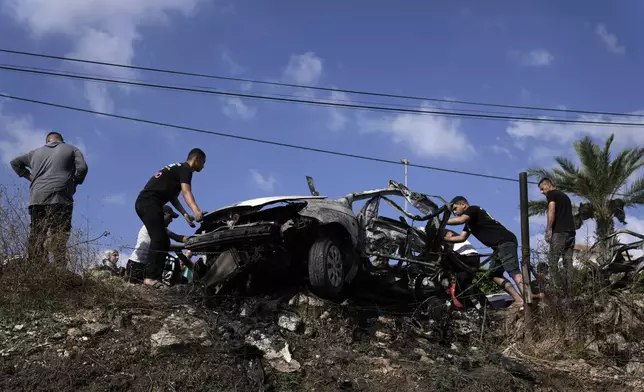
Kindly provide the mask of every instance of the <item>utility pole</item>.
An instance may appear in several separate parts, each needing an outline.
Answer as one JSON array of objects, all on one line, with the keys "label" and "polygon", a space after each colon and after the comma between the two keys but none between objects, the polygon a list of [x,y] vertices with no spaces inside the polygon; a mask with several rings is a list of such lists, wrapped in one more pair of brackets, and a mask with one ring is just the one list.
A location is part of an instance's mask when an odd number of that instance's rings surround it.
[{"label": "utility pole", "polygon": [[522,256],[522,267],[523,287],[526,333],[530,333],[532,299],[532,295],[530,283],[530,239],[529,226],[528,203],[528,189],[527,172],[521,172],[519,175],[520,197],[521,236]]},{"label": "utility pole", "polygon": [[[404,183],[405,187],[408,187],[408,169],[409,161],[408,159],[404,159],[400,161],[404,164]],[[406,198],[405,200],[404,207],[404,211],[407,212],[408,212],[408,206],[407,208],[408,203]],[[405,219],[407,219],[406,216]]]}]

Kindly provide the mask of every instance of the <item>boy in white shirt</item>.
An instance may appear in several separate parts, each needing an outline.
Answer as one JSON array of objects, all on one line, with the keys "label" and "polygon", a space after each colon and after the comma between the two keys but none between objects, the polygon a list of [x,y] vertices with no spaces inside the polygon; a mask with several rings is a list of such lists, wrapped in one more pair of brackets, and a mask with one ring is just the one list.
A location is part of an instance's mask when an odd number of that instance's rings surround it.
[{"label": "boy in white shirt", "polygon": [[[149,254],[150,241],[150,237],[144,224],[139,231],[135,247],[128,260],[126,268],[126,279],[131,282],[138,283],[142,283],[145,277],[145,268],[152,255]],[[169,224],[176,218],[180,216],[169,206],[164,204],[163,208],[164,216],[164,223],[169,237],[174,240],[182,243],[186,242],[187,238],[186,236],[175,234],[168,229]]]},{"label": "boy in white shirt", "polygon": [[[456,283],[454,295],[461,303],[467,307],[475,307],[472,298],[476,299],[481,306],[485,306],[487,302],[487,298],[473,282],[476,273],[474,273],[460,269],[456,274]],[[470,268],[476,269],[480,268],[480,254],[467,239],[461,242],[454,243],[447,242],[446,246],[451,247],[453,251],[457,253],[461,261]],[[446,228],[444,237],[447,239],[459,234]]]}]

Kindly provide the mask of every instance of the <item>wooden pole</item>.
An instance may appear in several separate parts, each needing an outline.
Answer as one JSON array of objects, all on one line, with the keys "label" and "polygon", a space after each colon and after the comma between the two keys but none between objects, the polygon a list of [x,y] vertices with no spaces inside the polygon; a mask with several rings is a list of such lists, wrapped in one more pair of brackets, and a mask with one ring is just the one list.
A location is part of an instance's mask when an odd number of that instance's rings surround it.
[{"label": "wooden pole", "polygon": [[522,171],[519,175],[520,197],[521,236],[522,256],[522,265],[523,291],[525,304],[524,308],[525,314],[525,326],[529,325],[531,321],[532,292],[530,282],[530,239],[529,226],[528,203],[528,188],[527,173]]}]

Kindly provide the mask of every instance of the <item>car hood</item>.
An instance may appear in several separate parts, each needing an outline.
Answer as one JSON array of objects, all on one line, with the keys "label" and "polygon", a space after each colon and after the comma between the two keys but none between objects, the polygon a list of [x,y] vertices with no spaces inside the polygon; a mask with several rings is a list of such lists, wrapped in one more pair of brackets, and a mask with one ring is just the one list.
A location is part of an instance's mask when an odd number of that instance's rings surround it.
[{"label": "car hood", "polygon": [[238,209],[245,210],[261,209],[264,206],[281,202],[309,200],[317,200],[326,199],[326,196],[276,196],[272,197],[266,197],[247,200],[232,204],[208,213],[204,215],[204,219],[208,218],[212,219],[212,217],[225,214],[230,211]]}]

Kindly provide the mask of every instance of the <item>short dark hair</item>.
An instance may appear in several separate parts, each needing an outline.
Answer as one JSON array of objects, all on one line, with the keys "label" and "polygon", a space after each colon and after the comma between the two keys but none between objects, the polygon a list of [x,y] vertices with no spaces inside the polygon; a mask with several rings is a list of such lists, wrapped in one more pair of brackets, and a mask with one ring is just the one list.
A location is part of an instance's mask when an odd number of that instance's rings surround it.
[{"label": "short dark hair", "polygon": [[543,177],[538,183],[538,185],[539,187],[542,183],[547,182],[553,185],[553,186],[555,185],[553,181],[551,179],[547,177]]},{"label": "short dark hair", "polygon": [[468,203],[467,199],[465,197],[461,196],[456,196],[451,200],[450,204],[454,204],[459,202],[463,202]]},{"label": "short dark hair", "polygon": [[49,137],[53,137],[60,140],[60,141],[64,141],[63,137],[60,133],[56,132],[49,132],[46,137],[46,141],[47,141],[51,138]]},{"label": "short dark hair", "polygon": [[198,148],[193,148],[189,153],[187,159],[188,160],[190,160],[198,157],[205,158],[206,156],[205,152],[202,150]]}]

